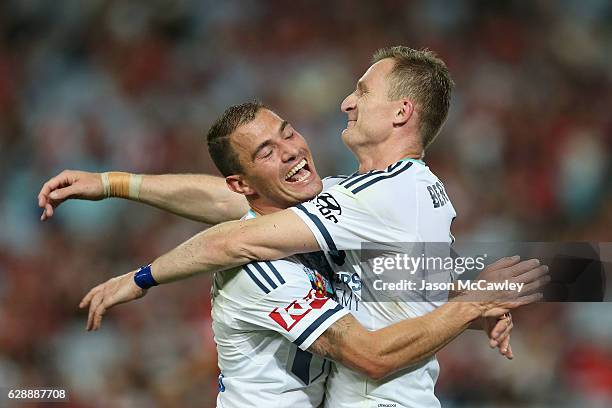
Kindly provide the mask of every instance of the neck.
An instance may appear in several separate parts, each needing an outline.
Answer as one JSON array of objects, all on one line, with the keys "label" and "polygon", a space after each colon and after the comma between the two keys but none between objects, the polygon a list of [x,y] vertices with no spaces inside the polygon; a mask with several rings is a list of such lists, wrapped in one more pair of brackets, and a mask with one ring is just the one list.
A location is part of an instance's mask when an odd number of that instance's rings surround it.
[{"label": "neck", "polygon": [[251,199],[247,196],[247,200],[251,209],[258,215],[265,215],[274,213],[285,209],[273,204],[265,203],[260,200],[256,199]]},{"label": "neck", "polygon": [[385,146],[375,145],[369,146],[365,146],[355,151],[354,152],[359,161],[359,172],[362,173],[372,170],[382,170],[394,163],[400,160],[409,158],[416,159],[422,159],[424,155],[422,150],[418,148],[407,147],[402,150],[388,144]]}]

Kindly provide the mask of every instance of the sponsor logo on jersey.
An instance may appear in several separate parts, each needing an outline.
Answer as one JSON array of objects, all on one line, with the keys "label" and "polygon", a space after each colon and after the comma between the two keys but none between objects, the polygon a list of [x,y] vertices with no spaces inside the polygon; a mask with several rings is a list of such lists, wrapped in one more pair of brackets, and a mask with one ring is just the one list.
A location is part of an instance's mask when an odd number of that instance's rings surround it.
[{"label": "sponsor logo on jersey", "polygon": [[295,300],[285,307],[275,308],[268,316],[288,332],[303,318],[311,311],[314,309],[321,309],[329,299],[324,292],[313,288],[307,294],[304,298]]},{"label": "sponsor logo on jersey", "polygon": [[314,203],[321,214],[327,219],[335,223],[338,223],[337,215],[338,216],[342,214],[342,210],[336,199],[332,195],[328,193],[323,193],[314,198]]},{"label": "sponsor logo on jersey", "polygon": [[351,291],[355,292],[359,292],[361,289],[361,280],[357,272],[350,273],[346,272],[336,272],[335,279],[336,283],[346,285]]}]

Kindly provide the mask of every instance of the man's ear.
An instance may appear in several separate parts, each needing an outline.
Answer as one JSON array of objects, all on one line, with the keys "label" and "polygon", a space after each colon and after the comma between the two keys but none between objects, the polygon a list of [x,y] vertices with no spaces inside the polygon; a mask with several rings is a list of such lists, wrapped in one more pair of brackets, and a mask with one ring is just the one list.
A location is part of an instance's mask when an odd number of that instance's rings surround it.
[{"label": "man's ear", "polygon": [[255,190],[251,187],[246,179],[241,175],[232,175],[225,178],[227,186],[232,191],[246,196],[250,195],[255,194]]},{"label": "man's ear", "polygon": [[394,118],[393,123],[394,127],[398,127],[403,125],[407,123],[412,116],[414,112],[414,105],[412,101],[408,99],[402,99],[398,101],[397,109],[394,114]]}]

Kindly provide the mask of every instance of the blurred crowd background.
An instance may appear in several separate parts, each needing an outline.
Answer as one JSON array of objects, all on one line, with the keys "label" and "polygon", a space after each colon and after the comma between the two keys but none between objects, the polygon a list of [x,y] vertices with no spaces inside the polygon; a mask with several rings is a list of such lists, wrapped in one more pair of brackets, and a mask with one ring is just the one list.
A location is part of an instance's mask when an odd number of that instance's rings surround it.
[{"label": "blurred crowd background", "polygon": [[[425,161],[444,182],[458,212],[453,231],[458,240],[491,241],[612,241],[612,230],[612,3],[606,0],[511,1],[276,1],[148,0],[114,1],[92,0],[7,0],[0,2],[0,332],[0,387],[53,386],[68,389],[72,407],[213,407],[216,394],[216,354],[211,332],[209,281],[207,277],[157,288],[141,301],[110,311],[100,332],[85,333],[86,314],[76,306],[89,287],[146,263],[204,227],[138,204],[116,200],[64,203],[48,223],[40,223],[36,197],[42,182],[66,168],[94,171],[119,170],[142,173],[216,173],[205,147],[204,134],[216,116],[229,105],[257,97],[280,113],[308,138],[322,176],[354,172],[357,164],[338,137],[347,120],[338,107],[367,67],[376,48],[399,44],[434,50],[447,62],[456,84],[449,120]],[[514,361],[508,362],[489,349],[483,333],[465,333],[439,354],[442,368],[437,390],[444,407],[612,407],[612,315],[609,304],[538,304],[515,314]]]}]

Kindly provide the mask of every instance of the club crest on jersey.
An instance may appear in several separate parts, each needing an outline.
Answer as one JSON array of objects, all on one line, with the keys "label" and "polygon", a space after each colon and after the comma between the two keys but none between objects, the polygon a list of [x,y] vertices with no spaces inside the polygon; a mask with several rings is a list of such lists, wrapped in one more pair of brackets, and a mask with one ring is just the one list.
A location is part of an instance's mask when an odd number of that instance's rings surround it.
[{"label": "club crest on jersey", "polygon": [[269,313],[270,318],[287,331],[290,331],[303,318],[311,311],[314,309],[321,309],[329,299],[326,295],[323,295],[317,290],[311,288],[304,298],[295,300],[285,307],[278,307]]},{"label": "club crest on jersey", "polygon": [[331,194],[327,193],[323,193],[314,198],[314,203],[321,214],[327,219],[335,223],[338,223],[337,215],[338,216],[342,214],[342,210],[339,204],[335,198]]},{"label": "club crest on jersey", "polygon": [[319,297],[332,297],[334,293],[333,288],[329,281],[320,273],[305,266],[303,266],[303,269],[307,275],[311,283],[312,288],[314,289]]}]

